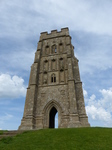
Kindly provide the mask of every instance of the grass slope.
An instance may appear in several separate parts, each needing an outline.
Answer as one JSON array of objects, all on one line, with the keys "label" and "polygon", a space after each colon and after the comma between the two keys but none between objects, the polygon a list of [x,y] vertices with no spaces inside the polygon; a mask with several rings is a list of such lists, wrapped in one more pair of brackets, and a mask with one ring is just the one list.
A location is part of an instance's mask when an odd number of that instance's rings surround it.
[{"label": "grass slope", "polygon": [[7,130],[0,130],[0,135],[1,135],[5,132],[7,132]]},{"label": "grass slope", "polygon": [[28,131],[13,137],[4,138],[0,140],[0,150],[112,150],[112,129],[110,128],[75,128],[73,129],[48,129],[32,131]]}]

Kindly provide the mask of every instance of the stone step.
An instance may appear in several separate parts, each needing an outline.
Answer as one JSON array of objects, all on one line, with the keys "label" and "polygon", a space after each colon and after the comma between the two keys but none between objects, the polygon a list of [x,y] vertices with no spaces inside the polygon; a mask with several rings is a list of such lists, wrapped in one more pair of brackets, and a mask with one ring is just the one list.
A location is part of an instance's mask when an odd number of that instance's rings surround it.
[{"label": "stone step", "polygon": [[0,134],[0,139],[7,137],[11,137],[16,135],[19,134],[23,133],[25,131],[21,130],[14,130],[5,132],[1,135]]},{"label": "stone step", "polygon": [[21,133],[23,133],[23,131],[12,130],[14,131],[9,131],[2,133],[5,135],[13,135]]}]

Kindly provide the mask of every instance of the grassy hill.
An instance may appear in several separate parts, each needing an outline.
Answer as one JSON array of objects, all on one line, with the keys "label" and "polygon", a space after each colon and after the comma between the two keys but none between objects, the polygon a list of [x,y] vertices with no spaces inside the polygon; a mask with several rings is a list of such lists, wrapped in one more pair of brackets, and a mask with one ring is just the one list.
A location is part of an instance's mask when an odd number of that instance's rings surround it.
[{"label": "grassy hill", "polygon": [[0,142],[0,150],[112,150],[112,129],[110,128],[74,128],[70,129],[48,129],[32,131],[27,131],[21,134],[19,134],[13,137],[9,137],[1,139]]}]

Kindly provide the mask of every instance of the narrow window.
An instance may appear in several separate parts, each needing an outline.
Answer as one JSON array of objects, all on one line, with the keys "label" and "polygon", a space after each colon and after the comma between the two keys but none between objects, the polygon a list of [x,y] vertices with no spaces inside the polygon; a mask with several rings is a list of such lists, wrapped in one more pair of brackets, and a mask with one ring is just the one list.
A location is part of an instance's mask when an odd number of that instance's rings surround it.
[{"label": "narrow window", "polygon": [[56,77],[54,77],[54,82],[56,82]]},{"label": "narrow window", "polygon": [[55,62],[55,59],[52,59],[53,62]]},{"label": "narrow window", "polygon": [[56,53],[57,52],[56,45],[53,45],[52,48],[52,54]]},{"label": "narrow window", "polygon": [[62,61],[63,59],[61,56],[60,60]]},{"label": "narrow window", "polygon": [[52,83],[56,82],[56,78],[55,74],[52,74],[51,77],[51,83]]},{"label": "narrow window", "polygon": [[55,54],[57,51],[55,47],[55,49]]},{"label": "narrow window", "polygon": [[61,54],[63,51],[63,44],[61,42],[59,45],[59,50]]},{"label": "narrow window", "polygon": [[51,81],[53,84],[53,77],[51,77]]},{"label": "narrow window", "polygon": [[45,72],[44,70],[44,74],[47,74],[46,70]]},{"label": "narrow window", "polygon": [[43,62],[47,63],[49,61],[46,60]]}]

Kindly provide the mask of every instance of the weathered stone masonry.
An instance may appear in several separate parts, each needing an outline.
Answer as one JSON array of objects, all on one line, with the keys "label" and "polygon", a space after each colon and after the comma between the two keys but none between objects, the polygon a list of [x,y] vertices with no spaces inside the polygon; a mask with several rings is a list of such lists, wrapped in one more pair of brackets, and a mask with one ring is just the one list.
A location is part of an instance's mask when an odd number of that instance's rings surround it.
[{"label": "weathered stone masonry", "polygon": [[88,118],[86,114],[83,94],[82,85],[80,78],[78,63],[78,59],[74,55],[74,48],[71,42],[71,38],[69,34],[69,28],[62,28],[60,32],[54,30],[49,34],[46,32],[41,33],[40,39],[38,43],[37,52],[36,50],[34,62],[31,67],[31,71],[30,75],[29,84],[27,90],[25,105],[23,117],[21,123],[19,127],[20,130],[28,130],[44,128],[54,128],[54,117],[57,111],[58,113],[58,128],[85,127],[90,126],[88,122]]}]

